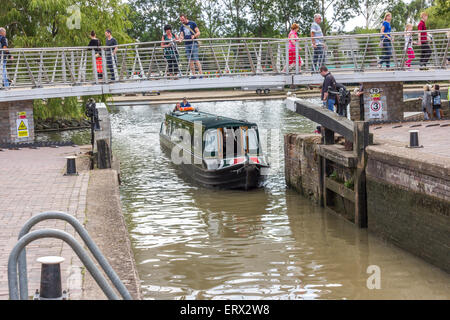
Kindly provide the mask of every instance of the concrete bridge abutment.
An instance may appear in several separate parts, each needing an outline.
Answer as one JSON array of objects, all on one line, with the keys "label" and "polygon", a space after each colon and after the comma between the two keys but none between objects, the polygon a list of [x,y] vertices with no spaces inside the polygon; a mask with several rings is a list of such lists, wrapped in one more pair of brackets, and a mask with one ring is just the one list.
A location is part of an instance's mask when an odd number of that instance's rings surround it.
[{"label": "concrete bridge abutment", "polygon": [[13,143],[26,143],[33,142],[35,138],[33,112],[33,100],[25,100],[21,101],[0,102],[0,143],[4,144]]}]

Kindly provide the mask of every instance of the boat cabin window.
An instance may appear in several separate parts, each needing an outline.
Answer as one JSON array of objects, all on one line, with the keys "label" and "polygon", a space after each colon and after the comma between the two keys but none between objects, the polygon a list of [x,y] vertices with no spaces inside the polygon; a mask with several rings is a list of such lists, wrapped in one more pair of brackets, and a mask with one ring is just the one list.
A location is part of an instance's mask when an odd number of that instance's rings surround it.
[{"label": "boat cabin window", "polygon": [[[258,138],[257,131],[253,128],[249,129],[247,131],[248,140],[246,138],[244,141],[244,149],[246,149],[248,153],[253,154],[258,154]],[[246,142],[248,141],[248,146],[247,148]]]},{"label": "boat cabin window", "polygon": [[205,156],[215,157],[218,156],[218,150],[219,152],[218,143],[218,135],[217,130],[213,129],[215,130],[209,130],[205,132],[205,143],[204,152]]}]

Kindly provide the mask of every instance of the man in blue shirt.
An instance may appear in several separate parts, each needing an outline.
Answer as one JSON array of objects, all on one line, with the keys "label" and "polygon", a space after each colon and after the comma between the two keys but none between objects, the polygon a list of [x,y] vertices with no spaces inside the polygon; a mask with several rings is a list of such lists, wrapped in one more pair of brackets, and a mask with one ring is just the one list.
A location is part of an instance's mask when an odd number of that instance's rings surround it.
[{"label": "man in blue shirt", "polygon": [[0,88],[8,88],[9,86],[9,81],[7,75],[7,68],[6,70],[7,61],[9,57],[9,51],[5,50],[8,48],[8,42],[6,36],[6,31],[4,28],[0,28],[0,49],[3,49],[3,51],[0,51],[0,62],[2,66],[3,71],[2,74],[2,79]]},{"label": "man in blue shirt", "polygon": [[184,97],[182,102],[180,106],[182,108],[191,107],[190,103],[188,102],[186,97]]},{"label": "man in blue shirt", "polygon": [[189,62],[190,68],[192,74],[191,79],[195,79],[195,64],[202,79],[202,67],[199,60],[199,49],[198,42],[193,39],[199,39],[200,32],[196,23],[188,20],[186,14],[180,14],[180,20],[182,24],[180,31],[180,40],[185,40],[185,45],[186,55]]}]

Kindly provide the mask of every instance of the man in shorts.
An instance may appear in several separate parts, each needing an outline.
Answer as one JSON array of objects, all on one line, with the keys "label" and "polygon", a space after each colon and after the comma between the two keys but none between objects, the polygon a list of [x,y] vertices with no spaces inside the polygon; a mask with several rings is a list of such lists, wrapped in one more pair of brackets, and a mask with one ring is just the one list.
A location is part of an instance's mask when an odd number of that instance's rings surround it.
[{"label": "man in shorts", "polygon": [[180,20],[182,24],[180,31],[180,40],[185,40],[185,46],[186,54],[189,64],[192,76],[190,78],[195,80],[195,67],[196,65],[201,79],[202,77],[202,68],[201,64],[199,60],[199,47],[198,42],[193,39],[198,39],[200,35],[200,32],[196,23],[188,20],[186,14],[180,14]]}]

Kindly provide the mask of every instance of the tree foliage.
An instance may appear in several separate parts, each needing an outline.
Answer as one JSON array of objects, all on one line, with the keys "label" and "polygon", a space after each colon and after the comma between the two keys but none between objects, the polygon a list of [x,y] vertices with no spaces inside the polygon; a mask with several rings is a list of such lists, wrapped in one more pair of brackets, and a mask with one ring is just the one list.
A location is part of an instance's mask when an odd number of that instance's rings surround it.
[{"label": "tree foliage", "polygon": [[104,38],[103,32],[108,28],[112,30],[114,36],[119,42],[131,42],[131,38],[125,31],[132,26],[126,17],[130,14],[129,7],[120,0],[2,0],[2,9],[0,13],[0,24],[6,28],[11,45],[18,47],[44,47],[67,46],[84,46],[89,42],[89,35],[92,30],[96,31],[100,39]]}]

